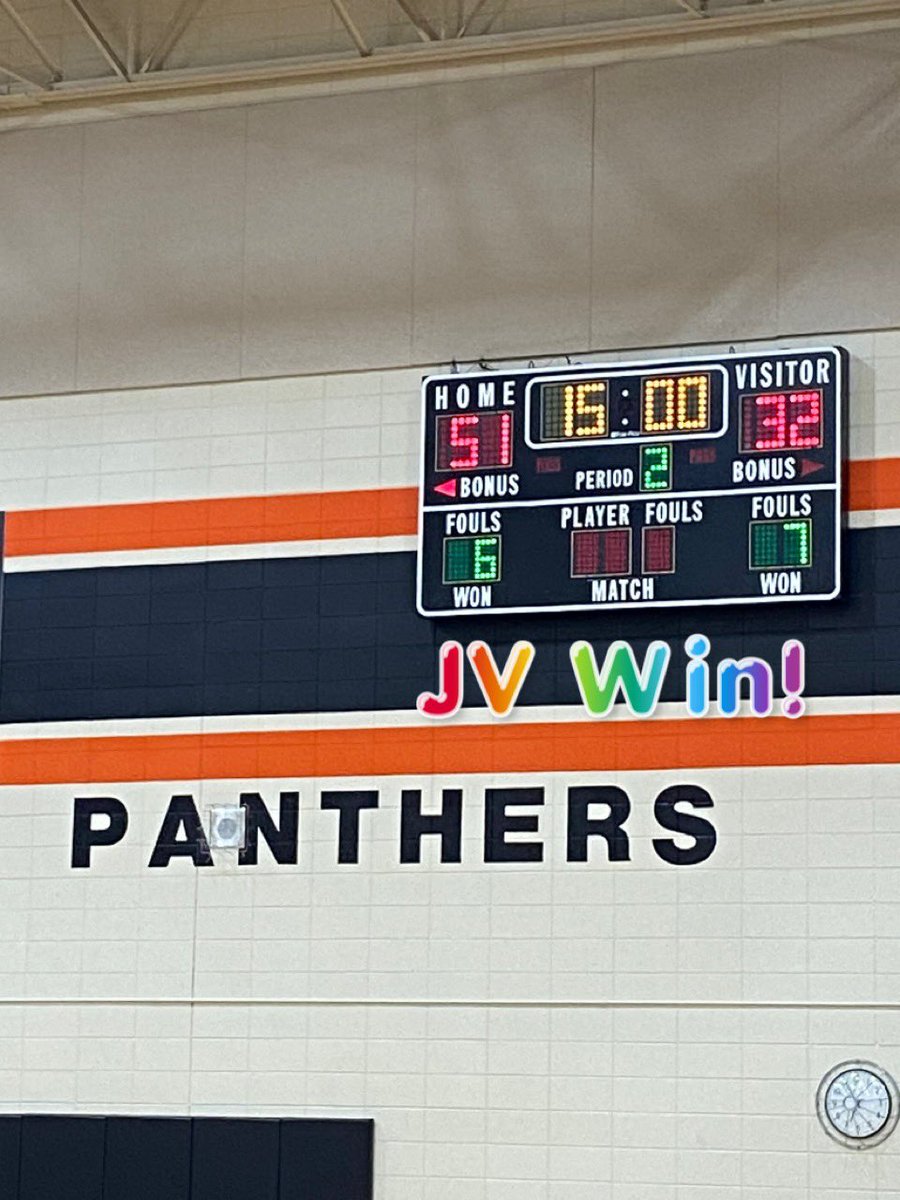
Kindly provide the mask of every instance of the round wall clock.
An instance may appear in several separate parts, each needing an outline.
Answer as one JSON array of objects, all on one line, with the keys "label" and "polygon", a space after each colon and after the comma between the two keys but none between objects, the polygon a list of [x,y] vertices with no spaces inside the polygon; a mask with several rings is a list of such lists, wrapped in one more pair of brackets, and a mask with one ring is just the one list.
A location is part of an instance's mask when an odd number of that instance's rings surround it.
[{"label": "round wall clock", "polygon": [[844,1146],[856,1149],[869,1148],[885,1140],[893,1131],[900,1116],[900,1100],[895,1082],[886,1071],[874,1064],[863,1061],[848,1061],[835,1066],[820,1082],[816,1099],[818,1116],[827,1134]]}]

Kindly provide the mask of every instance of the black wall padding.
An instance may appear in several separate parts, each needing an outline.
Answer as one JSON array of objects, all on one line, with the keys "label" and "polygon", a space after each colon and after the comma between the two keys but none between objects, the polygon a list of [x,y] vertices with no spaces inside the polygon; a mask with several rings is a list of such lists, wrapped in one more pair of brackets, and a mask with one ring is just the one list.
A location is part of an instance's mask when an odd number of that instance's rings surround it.
[{"label": "black wall padding", "polygon": [[35,1116],[0,1115],[0,1200],[372,1200],[374,1124],[371,1120]]},{"label": "black wall padding", "polygon": [[[597,645],[600,654],[614,637],[630,640],[639,656],[655,637],[671,643],[674,662],[664,681],[662,701],[684,698],[683,640],[698,630],[711,637],[711,662],[726,656],[762,655],[777,664],[784,638],[800,637],[807,650],[807,696],[894,695],[900,687],[900,527],[851,530],[845,540],[845,587],[836,601],[710,608],[625,611],[427,619],[415,613],[415,554],[398,553],[11,573],[5,576],[0,661],[0,723],[290,712],[414,710],[418,692],[434,686],[438,648],[444,639],[487,640],[502,665],[515,640],[530,639],[538,652],[522,692],[521,705],[581,704],[569,657],[569,643],[582,638]],[[483,702],[473,673],[466,672],[465,705],[480,706]]]},{"label": "black wall padding", "polygon": [[32,1116],[22,1117],[20,1164],[19,1200],[103,1200],[103,1184],[105,1137],[105,1119],[95,1117]]},{"label": "black wall padding", "polygon": [[[366,1121],[340,1120],[322,1120],[315,1122],[286,1122],[282,1124],[281,1143],[281,1182],[279,1200],[368,1200],[373,1194],[373,1123]],[[341,1162],[340,1177],[335,1172],[335,1162]]]},{"label": "black wall padding", "polygon": [[183,1200],[190,1195],[191,1167],[192,1123],[190,1119],[158,1119],[134,1117],[112,1117],[106,1119],[106,1162],[103,1200]]},{"label": "black wall padding", "polygon": [[234,1120],[214,1118],[194,1121],[192,1164],[192,1186],[189,1200],[269,1200],[278,1200],[278,1179],[280,1122],[276,1120]]},{"label": "black wall padding", "polygon": [[19,1173],[21,1122],[22,1118],[17,1116],[0,1116],[0,1197],[19,1197]]}]

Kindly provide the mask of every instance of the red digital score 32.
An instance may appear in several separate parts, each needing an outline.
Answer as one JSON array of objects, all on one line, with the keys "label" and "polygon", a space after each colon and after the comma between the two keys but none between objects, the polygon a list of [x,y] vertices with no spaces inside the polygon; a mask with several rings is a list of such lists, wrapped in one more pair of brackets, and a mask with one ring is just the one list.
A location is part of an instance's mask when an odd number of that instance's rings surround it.
[{"label": "red digital score 32", "polygon": [[769,393],[742,396],[741,452],[749,453],[820,448],[823,444],[823,393],[819,389]]}]

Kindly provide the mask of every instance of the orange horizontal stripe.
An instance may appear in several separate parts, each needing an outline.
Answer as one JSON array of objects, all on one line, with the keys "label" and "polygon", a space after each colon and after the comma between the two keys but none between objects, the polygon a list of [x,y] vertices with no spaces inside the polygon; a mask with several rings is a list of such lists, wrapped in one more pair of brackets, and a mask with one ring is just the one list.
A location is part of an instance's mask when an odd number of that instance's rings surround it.
[{"label": "orange horizontal stripe", "polygon": [[848,507],[852,510],[891,509],[900,507],[900,457],[866,460],[851,460],[848,465]]},{"label": "orange horizontal stripe", "polygon": [[388,488],[367,490],[170,501],[12,511],[6,515],[5,551],[8,556],[73,553],[346,538],[384,537],[415,532],[417,521],[417,493],[415,488]]},{"label": "orange horizontal stripe", "polygon": [[827,764],[883,764],[900,762],[900,713],[838,716],[806,716],[794,721],[779,717],[726,719],[710,718],[601,723],[590,721],[482,726],[446,725],[391,729],[325,730],[27,739],[0,742],[0,785],[123,783],[137,781],[414,775],[559,771],[626,771]]},{"label": "orange horizontal stripe", "polygon": [[[12,511],[6,517],[5,552],[8,556],[41,555],[180,547],[379,537],[415,534],[417,526],[417,488],[398,488],[122,504]],[[848,465],[849,509],[854,510],[900,508],[900,457],[874,460],[852,460]]]}]

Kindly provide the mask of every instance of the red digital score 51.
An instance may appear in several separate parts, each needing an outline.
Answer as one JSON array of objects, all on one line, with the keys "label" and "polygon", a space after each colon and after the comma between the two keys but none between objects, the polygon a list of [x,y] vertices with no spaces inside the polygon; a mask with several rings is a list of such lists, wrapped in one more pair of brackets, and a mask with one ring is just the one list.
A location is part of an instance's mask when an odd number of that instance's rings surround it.
[{"label": "red digital score 51", "polygon": [[823,405],[821,390],[805,390],[789,392],[776,392],[742,397],[741,452],[761,452],[822,447],[823,441],[822,416]]},{"label": "red digital score 51", "polygon": [[437,471],[460,470],[476,470],[510,466],[512,462],[512,412],[493,412],[437,416],[436,467]]}]

